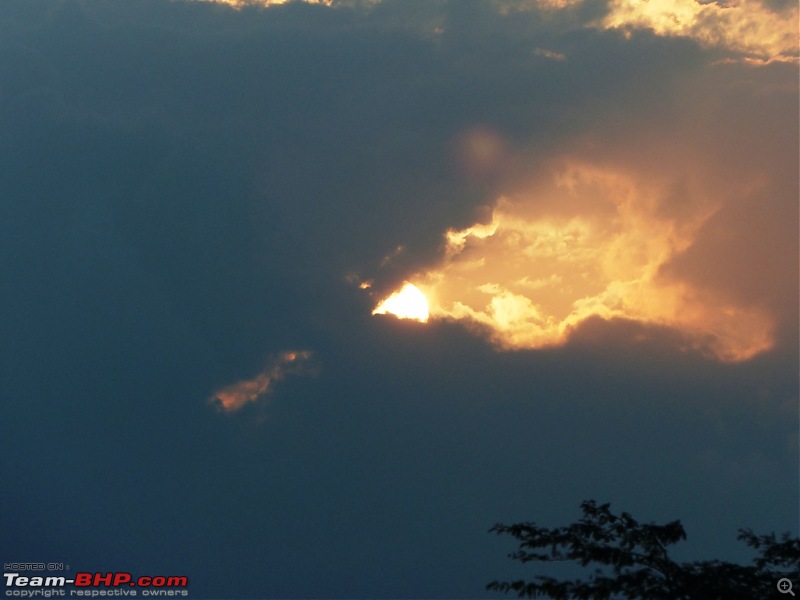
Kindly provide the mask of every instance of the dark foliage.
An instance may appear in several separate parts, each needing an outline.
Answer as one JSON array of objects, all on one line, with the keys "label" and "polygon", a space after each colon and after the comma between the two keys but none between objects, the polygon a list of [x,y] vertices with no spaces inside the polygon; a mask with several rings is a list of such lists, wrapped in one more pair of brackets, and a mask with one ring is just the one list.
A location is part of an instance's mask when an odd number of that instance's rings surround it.
[{"label": "dark foliage", "polygon": [[800,583],[800,539],[784,534],[779,540],[774,534],[758,536],[749,530],[740,530],[738,538],[759,553],[752,565],[747,566],[715,560],[678,563],[669,558],[667,547],[686,539],[686,533],[679,520],[662,525],[638,523],[629,513],[613,514],[608,503],[598,506],[594,501],[584,501],[581,506],[583,517],[571,525],[550,529],[529,522],[511,525],[497,524],[489,531],[501,534],[510,534],[520,542],[519,549],[508,556],[524,563],[531,562],[575,561],[584,567],[593,566],[595,571],[585,579],[565,581],[541,575],[535,576],[532,581],[492,581],[486,588],[506,593],[515,592],[521,597],[564,599],[606,599],[615,598],[664,600],[729,600],[771,597],[776,594],[775,584],[783,576]]}]

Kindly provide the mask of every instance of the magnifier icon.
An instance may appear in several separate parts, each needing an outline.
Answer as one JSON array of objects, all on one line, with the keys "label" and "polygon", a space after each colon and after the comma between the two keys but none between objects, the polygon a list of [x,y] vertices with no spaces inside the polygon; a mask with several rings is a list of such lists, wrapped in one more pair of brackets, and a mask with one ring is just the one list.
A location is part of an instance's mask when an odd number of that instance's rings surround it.
[{"label": "magnifier icon", "polygon": [[781,578],[777,583],[777,588],[780,593],[785,594],[791,594],[792,596],[796,596],[792,590],[793,585],[790,579],[785,578]]}]

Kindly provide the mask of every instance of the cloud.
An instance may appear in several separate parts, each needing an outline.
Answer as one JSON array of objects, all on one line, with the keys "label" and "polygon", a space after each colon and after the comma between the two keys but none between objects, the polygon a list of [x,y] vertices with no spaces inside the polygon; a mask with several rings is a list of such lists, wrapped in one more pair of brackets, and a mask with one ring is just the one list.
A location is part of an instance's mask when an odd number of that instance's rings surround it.
[{"label": "cloud", "polygon": [[701,2],[694,0],[611,0],[609,14],[602,20],[601,26],[609,28],[649,28],[660,35],[689,37],[704,45],[723,48],[762,61],[787,61],[796,62],[798,58],[798,7],[796,3],[781,10],[772,9],[764,2],[757,0],[719,1]]},{"label": "cloud", "polygon": [[[519,193],[514,199],[500,198],[489,224],[449,233],[446,257],[441,267],[420,274],[418,281],[431,300],[433,317],[471,320],[491,328],[493,339],[504,348],[534,348],[563,343],[575,325],[588,317],[625,318],[674,327],[723,360],[743,360],[772,347],[775,321],[767,312],[683,280],[663,278],[664,269],[695,244],[702,227],[720,208],[715,202],[686,187],[680,211],[670,210],[674,192],[666,181],[660,185],[639,175],[573,160],[563,160],[550,165],[525,193]],[[736,264],[716,266],[739,271]]]},{"label": "cloud", "polygon": [[[439,295],[439,313],[503,331],[504,344],[527,348],[561,342],[578,321],[593,314],[673,325],[726,359],[749,357],[771,346],[789,315],[792,239],[785,226],[794,173],[788,165],[797,152],[785,137],[795,94],[780,64],[757,70],[717,63],[720,54],[656,30],[595,28],[588,13],[558,21],[557,15],[583,10],[588,3],[419,3],[377,3],[367,12],[300,3],[249,12],[216,9],[206,3],[131,3],[118,7],[68,2],[36,25],[49,34],[32,42],[20,26],[11,43],[33,68],[26,79],[8,60],[4,72],[5,118],[19,154],[44,152],[35,140],[49,140],[61,181],[92,183],[85,166],[102,159],[109,198],[100,208],[158,286],[213,343],[230,349],[236,339],[258,339],[257,328],[284,329],[273,351],[307,344],[291,336],[360,306],[331,305],[310,300],[343,285],[350,272],[375,283],[376,296],[416,274]],[[170,25],[142,28],[148,48],[119,33],[133,17]],[[51,120],[24,119],[27,93],[47,99]],[[99,76],[89,83],[52,73],[72,73],[72,59]],[[108,50],[90,55],[70,52],[77,29],[84,44]],[[278,316],[290,313],[301,323],[294,331]],[[724,259],[737,249],[747,248],[733,266]],[[756,215],[764,225],[754,231],[743,224]],[[240,297],[230,292],[244,286],[255,291]],[[91,130],[101,131],[88,145],[84,139]]]},{"label": "cloud", "polygon": [[439,263],[418,271],[411,280],[429,296],[432,318],[451,319],[477,327],[502,348],[538,348],[565,343],[586,318],[625,319],[674,328],[684,340],[680,345],[698,350],[723,361],[745,361],[782,343],[796,322],[797,236],[791,224],[796,222],[797,173],[795,136],[797,91],[789,82],[792,67],[778,66],[766,71],[712,61],[671,78],[670,89],[658,97],[619,98],[622,106],[634,104],[639,117],[612,111],[578,135],[564,135],[542,156],[542,139],[518,140],[514,149],[499,130],[475,129],[462,136],[463,176],[481,179],[499,192],[490,218],[469,227],[449,230],[442,237],[444,247]]},{"label": "cloud", "polygon": [[[517,16],[521,13],[534,13],[551,20],[556,16],[579,17],[572,23],[600,29],[622,30],[627,36],[634,29],[647,29],[661,36],[689,38],[704,46],[723,50],[749,64],[761,65],[776,61],[798,62],[798,8],[795,2],[769,2],[762,0],[709,1],[686,0],[612,0],[602,7],[602,15],[592,19],[587,17],[600,8],[600,4],[583,0],[493,0],[486,5],[496,14],[504,17]],[[367,10],[383,5],[392,6],[393,2],[384,0],[294,0],[294,3],[319,4],[334,8],[356,8]],[[202,0],[241,8],[251,6],[269,7],[287,4],[289,0]],[[554,60],[564,60],[564,54],[550,50],[539,49],[536,53]],[[444,30],[438,25],[434,30],[440,33]]]},{"label": "cloud", "polygon": [[213,394],[209,401],[221,411],[226,412],[234,412],[242,409],[245,405],[262,401],[272,393],[274,384],[281,381],[289,375],[308,375],[315,372],[309,367],[308,361],[312,358],[312,352],[304,350],[305,351],[284,351],[269,361],[265,369],[253,378],[240,381],[234,384],[224,387]]}]

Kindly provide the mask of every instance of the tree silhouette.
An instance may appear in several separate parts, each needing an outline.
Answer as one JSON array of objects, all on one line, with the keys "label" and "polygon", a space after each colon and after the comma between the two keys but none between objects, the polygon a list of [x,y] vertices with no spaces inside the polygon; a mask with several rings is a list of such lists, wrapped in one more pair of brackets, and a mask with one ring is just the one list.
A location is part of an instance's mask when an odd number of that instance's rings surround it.
[{"label": "tree silhouette", "polygon": [[774,534],[759,536],[746,529],[739,530],[738,539],[755,550],[758,555],[749,567],[717,560],[677,563],[668,556],[667,547],[686,539],[686,532],[678,519],[663,525],[638,523],[629,513],[613,514],[608,503],[598,506],[593,500],[582,502],[583,517],[571,525],[550,529],[529,522],[511,525],[497,524],[489,530],[498,534],[510,534],[520,542],[518,550],[508,556],[524,563],[531,562],[575,561],[584,567],[595,566],[594,572],[584,580],[561,580],[541,575],[535,576],[532,581],[493,581],[486,586],[488,590],[517,593],[519,597],[541,597],[557,599],[606,599],[610,598],[688,600],[748,600],[777,596],[777,581],[784,577],[800,584],[800,539],[785,534],[778,540]]}]

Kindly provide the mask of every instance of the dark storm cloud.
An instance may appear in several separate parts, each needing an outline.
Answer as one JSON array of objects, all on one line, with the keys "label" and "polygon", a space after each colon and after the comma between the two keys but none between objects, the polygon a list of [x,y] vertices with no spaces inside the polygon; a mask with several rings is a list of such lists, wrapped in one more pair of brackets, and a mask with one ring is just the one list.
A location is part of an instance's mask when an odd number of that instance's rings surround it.
[{"label": "dark storm cloud", "polygon": [[[504,544],[484,533],[497,520],[532,519],[555,526],[573,518],[583,498],[606,499],[646,520],[685,519],[696,555],[725,558],[740,525],[763,531],[795,527],[797,480],[796,331],[791,316],[796,297],[795,249],[787,206],[797,161],[785,115],[795,101],[782,66],[709,68],[722,54],[686,39],[583,28],[606,12],[604,3],[584,3],[569,9],[498,12],[484,2],[385,2],[366,11],[295,5],[237,10],[216,4],[156,1],[10,1],[0,4],[0,174],[2,291],[3,471],[13,483],[2,494],[4,514],[12,514],[8,560],[65,560],[85,569],[188,573],[193,597],[482,597],[485,582],[510,572]],[[425,326],[369,315],[377,300],[352,282],[373,277],[379,291],[442,261],[445,231],[488,221],[499,197],[546,170],[550,156],[573,152],[576,139],[589,157],[629,164],[645,174],[663,164],[698,178],[710,172],[721,181],[745,171],[764,184],[721,199],[725,207],[703,226],[710,232],[664,268],[662,276],[702,284],[780,316],[782,341],[777,348],[740,364],[722,364],[701,354],[670,326],[624,320],[584,320],[561,348],[499,353],[472,329],[439,320]],[[234,382],[256,382],[271,358],[291,348],[313,351],[316,377],[288,377],[270,390],[270,403],[254,401],[223,417],[206,400]],[[463,158],[461,142],[477,132],[499,141],[498,161],[486,168]],[[687,152],[658,150],[652,140],[676,123]],[[673,216],[692,212],[679,185],[659,209]],[[713,118],[713,135],[685,133]],[[730,254],[737,253],[741,270],[720,269]],[[718,168],[688,167],[707,158]]]},{"label": "dark storm cloud", "polygon": [[[83,155],[83,164],[64,164],[61,180],[105,176],[109,184],[102,205],[115,227],[168,288],[179,278],[178,302],[190,304],[203,290],[203,306],[227,302],[230,292],[244,284],[257,289],[268,271],[278,281],[287,276],[317,295],[339,280],[349,268],[377,275],[377,262],[400,246],[405,248],[394,267],[401,271],[430,258],[447,228],[469,226],[495,198],[496,191],[463,179],[453,156],[455,140],[469,127],[486,123],[518,138],[542,137],[542,149],[595,113],[591,103],[599,96],[618,98],[625,86],[676,55],[666,44],[641,40],[652,61],[628,60],[619,36],[571,35],[556,49],[578,54],[577,76],[554,71],[548,61],[532,54],[540,42],[529,39],[543,26],[532,15],[507,39],[490,33],[505,24],[482,3],[460,3],[445,10],[442,35],[418,31],[403,7],[379,7],[367,15],[300,5],[239,12],[213,5],[134,3],[127,7],[67,2],[57,8],[45,3],[44,17],[11,36],[10,44],[37,65],[24,69],[8,54],[7,112],[11,135],[32,143],[52,136],[45,123],[32,123],[40,132],[29,131],[13,110],[35,111],[16,88],[25,85],[28,93],[49,95],[56,136],[31,151],[46,153],[59,164],[65,156]],[[107,139],[83,140],[87,129],[119,131]],[[594,63],[594,56],[616,53],[613,71]],[[577,124],[563,118],[564,113],[582,114]],[[24,82],[24,78],[47,78],[50,83]],[[677,61],[692,60],[682,51]]]}]

